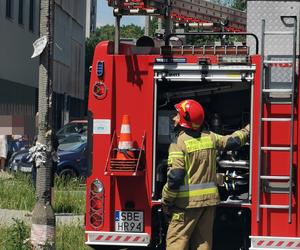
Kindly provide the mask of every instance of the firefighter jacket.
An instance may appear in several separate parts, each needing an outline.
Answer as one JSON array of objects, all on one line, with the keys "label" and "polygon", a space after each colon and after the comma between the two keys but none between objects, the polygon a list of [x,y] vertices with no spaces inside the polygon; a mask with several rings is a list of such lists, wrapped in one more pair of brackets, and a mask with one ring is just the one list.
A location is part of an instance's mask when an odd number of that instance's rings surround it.
[{"label": "firefighter jacket", "polygon": [[174,206],[178,208],[191,208],[217,205],[219,202],[219,196],[216,181],[216,160],[217,150],[232,150],[237,149],[246,143],[249,136],[249,124],[243,129],[239,130],[230,135],[224,136],[209,132],[201,132],[200,136],[196,137],[192,137],[182,130],[177,138],[177,142],[170,145],[169,149],[168,164],[169,168],[167,176],[167,182],[164,187],[162,193],[162,204],[168,206]]}]

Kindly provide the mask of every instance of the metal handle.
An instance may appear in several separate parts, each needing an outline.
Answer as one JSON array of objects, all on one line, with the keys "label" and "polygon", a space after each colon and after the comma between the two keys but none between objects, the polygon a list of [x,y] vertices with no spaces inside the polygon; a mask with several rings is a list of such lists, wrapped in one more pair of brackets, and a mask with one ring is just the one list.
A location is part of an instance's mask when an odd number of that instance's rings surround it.
[{"label": "metal handle", "polygon": [[189,33],[172,33],[166,36],[165,43],[166,46],[169,46],[170,38],[176,36],[180,35],[180,36],[184,35],[189,36],[202,36],[209,35],[218,36],[222,35],[237,36],[253,36],[256,42],[256,54],[258,54],[258,49],[259,43],[258,39],[256,35],[252,33],[242,32],[236,32],[238,33],[232,32],[191,32]]},{"label": "metal handle", "polygon": [[[297,16],[288,16],[282,15],[284,16],[280,16],[280,18],[283,24],[288,27],[293,27],[297,22]],[[287,19],[293,19],[293,23],[289,23],[288,24]]]}]

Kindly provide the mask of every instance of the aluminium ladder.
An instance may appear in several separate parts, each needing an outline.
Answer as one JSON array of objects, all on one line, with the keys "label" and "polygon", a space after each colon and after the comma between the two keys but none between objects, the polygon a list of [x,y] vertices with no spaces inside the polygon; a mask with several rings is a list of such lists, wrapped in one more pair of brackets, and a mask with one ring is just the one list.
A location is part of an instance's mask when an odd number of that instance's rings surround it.
[{"label": "aluminium ladder", "polygon": [[[291,223],[292,219],[292,201],[293,187],[292,183],[293,161],[294,125],[294,106],[295,102],[296,60],[297,29],[297,16],[287,16],[281,18],[293,19],[293,31],[265,31],[265,20],[262,20],[262,22],[261,56],[263,61],[261,67],[260,101],[259,122],[259,134],[258,171],[258,181],[257,204],[257,222],[260,222],[261,209],[273,209],[288,210],[288,223]],[[290,142],[288,146],[284,147],[280,147],[264,145],[262,146],[262,122],[290,122]],[[289,35],[293,37],[292,44],[293,42],[291,60],[265,60],[265,35],[277,35],[284,36]],[[289,151],[289,175],[284,176],[274,175],[261,175],[262,161],[261,157],[262,151]],[[261,204],[262,186],[262,181],[272,181],[272,180],[288,182],[288,191],[286,192],[288,195],[288,205]],[[270,80],[267,76],[267,69],[273,65],[279,65],[284,64],[291,65],[291,84],[289,88],[279,89],[281,88],[271,88],[269,80]],[[274,117],[262,117],[264,103],[265,105],[282,104],[289,105],[291,110],[290,117],[272,118]],[[269,95],[273,93],[277,94],[287,94],[290,96],[288,102],[268,102],[264,95]]]}]

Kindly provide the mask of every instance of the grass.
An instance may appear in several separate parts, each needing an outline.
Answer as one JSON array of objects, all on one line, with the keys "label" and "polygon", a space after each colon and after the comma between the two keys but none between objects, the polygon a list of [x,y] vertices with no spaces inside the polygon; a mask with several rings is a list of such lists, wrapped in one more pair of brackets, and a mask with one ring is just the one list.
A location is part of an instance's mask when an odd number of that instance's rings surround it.
[{"label": "grass", "polygon": [[[17,173],[14,178],[0,181],[0,208],[5,209],[11,209],[32,211],[35,203],[35,193],[33,185],[32,185],[30,176],[21,173]],[[82,184],[82,180],[76,179],[66,181],[57,177],[55,178],[54,197],[54,211],[57,213],[67,213],[84,214],[85,210],[85,188]]]},{"label": "grass", "polygon": [[[31,249],[26,239],[29,239],[30,235],[30,228],[21,221],[15,219],[15,223],[11,226],[6,228],[0,228],[0,249],[7,250],[29,250]],[[69,226],[56,226],[56,240],[55,238],[56,245],[56,249],[71,250],[75,249],[78,250],[88,250],[92,249],[85,245],[84,231],[83,227],[79,225],[74,224]]]},{"label": "grass", "polygon": [[78,214],[84,214],[85,212],[85,188],[82,188],[81,183],[82,183],[80,180],[76,179],[71,180],[67,182],[59,178],[56,178],[55,183],[54,206],[54,208],[55,212],[60,213],[68,213],[70,212]]},{"label": "grass", "polygon": [[92,249],[84,244],[85,241],[84,228],[78,225],[79,226],[69,225],[71,226],[67,226],[59,227],[57,228],[56,237],[56,249],[74,249],[83,250]]},{"label": "grass", "polygon": [[35,198],[34,189],[29,176],[18,174],[13,178],[0,181],[0,208],[5,209],[30,210],[32,210],[35,203]]},{"label": "grass", "polygon": [[[35,203],[35,192],[31,181],[31,177],[21,173],[17,173],[13,178],[0,181],[0,208],[5,209],[12,209],[32,211]],[[55,178],[54,197],[54,211],[57,213],[67,213],[84,214],[85,210],[85,187],[82,180],[75,179],[67,181],[59,178]],[[20,220],[16,220],[12,226],[0,227],[0,250],[28,250],[32,249],[29,245],[30,227]],[[62,225],[56,225],[56,249],[73,250],[92,250],[85,244],[84,227],[78,224]]]}]

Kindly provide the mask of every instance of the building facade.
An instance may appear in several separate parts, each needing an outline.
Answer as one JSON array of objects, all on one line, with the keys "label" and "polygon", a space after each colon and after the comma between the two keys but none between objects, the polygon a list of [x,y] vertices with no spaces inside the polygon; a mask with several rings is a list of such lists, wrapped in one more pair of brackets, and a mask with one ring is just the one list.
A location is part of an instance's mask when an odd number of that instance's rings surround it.
[{"label": "building facade", "polygon": [[[0,115],[23,116],[26,133],[31,133],[34,126],[33,117],[37,111],[38,89],[38,79],[39,57],[31,59],[33,51],[33,43],[39,36],[39,0],[2,0],[0,3],[0,32],[1,36],[0,57]],[[56,127],[60,126],[71,118],[76,117],[80,117],[86,112],[83,110],[84,88],[84,70],[85,46],[86,24],[86,12],[81,10],[87,10],[87,1],[59,0],[55,0],[54,55],[54,65],[53,80],[56,103]]]}]

